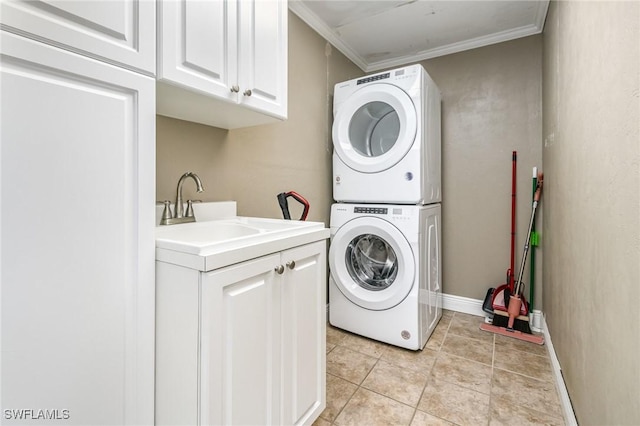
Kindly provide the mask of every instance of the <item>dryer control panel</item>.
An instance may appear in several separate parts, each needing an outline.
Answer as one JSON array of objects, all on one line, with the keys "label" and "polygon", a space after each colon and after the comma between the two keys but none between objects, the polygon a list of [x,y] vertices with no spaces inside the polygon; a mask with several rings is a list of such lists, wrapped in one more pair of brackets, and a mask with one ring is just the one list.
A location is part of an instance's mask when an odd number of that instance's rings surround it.
[{"label": "dryer control panel", "polygon": [[357,85],[358,85],[371,82],[389,78],[390,77],[390,73],[386,73],[380,74],[367,77],[360,79],[357,80]]}]

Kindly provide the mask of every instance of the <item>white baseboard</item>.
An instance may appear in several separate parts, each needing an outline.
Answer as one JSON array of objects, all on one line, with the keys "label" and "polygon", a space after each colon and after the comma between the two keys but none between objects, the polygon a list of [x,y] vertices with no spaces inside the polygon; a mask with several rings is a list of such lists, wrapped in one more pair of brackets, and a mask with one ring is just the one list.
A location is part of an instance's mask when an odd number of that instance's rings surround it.
[{"label": "white baseboard", "polygon": [[482,309],[483,301],[459,296],[442,294],[442,305],[443,309],[479,316],[485,316],[485,313]]},{"label": "white baseboard", "polygon": [[545,342],[551,362],[554,376],[563,412],[565,423],[569,426],[577,426],[577,421],[562,374],[561,368],[554,349],[544,316],[542,316],[542,329],[545,338]]}]

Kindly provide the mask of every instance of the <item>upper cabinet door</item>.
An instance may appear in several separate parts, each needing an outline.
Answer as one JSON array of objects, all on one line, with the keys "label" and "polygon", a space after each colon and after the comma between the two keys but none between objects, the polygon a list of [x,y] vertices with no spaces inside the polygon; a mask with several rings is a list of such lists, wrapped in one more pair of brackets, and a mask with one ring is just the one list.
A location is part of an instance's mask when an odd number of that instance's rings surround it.
[{"label": "upper cabinet door", "polygon": [[239,41],[239,70],[240,102],[251,108],[267,112],[275,117],[286,118],[287,114],[287,33],[287,2],[274,0],[244,0],[239,3],[240,24]]},{"label": "upper cabinet door", "polygon": [[38,0],[29,1],[3,0],[0,4],[0,18],[2,29],[104,61],[155,76],[155,12],[155,2],[146,0],[132,0],[112,1],[106,0],[88,1]]},{"label": "upper cabinet door", "polygon": [[214,95],[233,102],[237,101],[237,90],[232,90],[237,83],[237,4],[233,1],[176,0],[159,2],[159,18],[160,26],[158,56],[158,80],[165,81],[203,93]]}]

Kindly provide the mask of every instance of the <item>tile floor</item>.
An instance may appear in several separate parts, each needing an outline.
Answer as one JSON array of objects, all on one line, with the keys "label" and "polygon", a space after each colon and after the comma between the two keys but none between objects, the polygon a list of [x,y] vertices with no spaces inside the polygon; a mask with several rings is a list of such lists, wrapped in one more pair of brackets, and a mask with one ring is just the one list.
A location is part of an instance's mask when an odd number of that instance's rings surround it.
[{"label": "tile floor", "polygon": [[546,347],[492,334],[478,329],[484,318],[444,310],[442,318],[423,351],[409,351],[355,335],[331,326],[327,326],[327,406],[314,425],[491,425],[564,425],[562,411]]}]

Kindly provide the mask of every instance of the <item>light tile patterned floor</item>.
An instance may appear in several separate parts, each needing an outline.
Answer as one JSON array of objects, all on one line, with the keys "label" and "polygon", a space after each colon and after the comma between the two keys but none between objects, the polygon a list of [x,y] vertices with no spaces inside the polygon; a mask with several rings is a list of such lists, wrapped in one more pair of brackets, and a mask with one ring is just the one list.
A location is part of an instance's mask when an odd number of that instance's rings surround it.
[{"label": "light tile patterned floor", "polygon": [[441,320],[424,349],[416,352],[399,348],[355,335],[331,326],[327,327],[327,406],[314,425],[503,425],[565,425],[546,347],[492,334],[478,329],[484,318],[444,310]]}]

